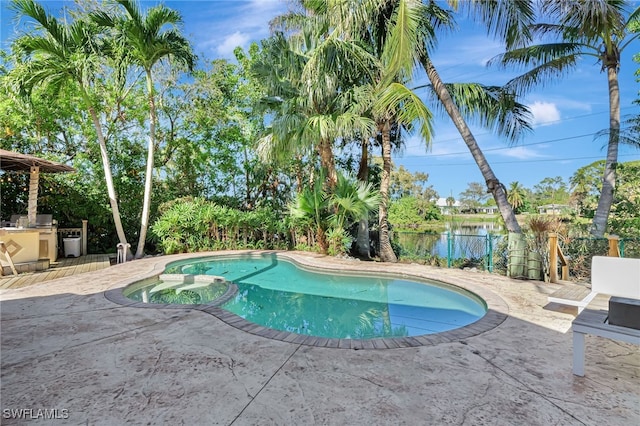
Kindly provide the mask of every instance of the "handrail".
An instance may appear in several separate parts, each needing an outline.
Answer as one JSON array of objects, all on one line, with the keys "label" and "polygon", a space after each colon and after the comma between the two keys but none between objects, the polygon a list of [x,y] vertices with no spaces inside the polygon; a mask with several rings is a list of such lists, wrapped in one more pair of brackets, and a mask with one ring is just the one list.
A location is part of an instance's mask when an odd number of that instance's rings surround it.
[{"label": "handrail", "polygon": [[558,233],[549,233],[549,281],[552,283],[558,283],[558,273],[557,268],[558,260],[560,260],[562,271],[562,280],[568,280],[569,272],[568,259],[564,255],[558,243]]},{"label": "handrail", "polygon": [[[549,281],[552,283],[558,283],[558,278],[557,265],[559,259],[562,269],[562,280],[568,280],[569,274],[568,258],[564,256],[562,250],[558,244],[558,233],[549,233]],[[607,257],[621,257],[620,245],[619,244],[620,238],[614,234],[607,237],[608,241],[608,250]]]},{"label": "handrail", "polygon": [[608,252],[607,256],[612,257],[621,257],[621,254],[619,246],[619,237],[616,235],[612,235],[608,236]]}]

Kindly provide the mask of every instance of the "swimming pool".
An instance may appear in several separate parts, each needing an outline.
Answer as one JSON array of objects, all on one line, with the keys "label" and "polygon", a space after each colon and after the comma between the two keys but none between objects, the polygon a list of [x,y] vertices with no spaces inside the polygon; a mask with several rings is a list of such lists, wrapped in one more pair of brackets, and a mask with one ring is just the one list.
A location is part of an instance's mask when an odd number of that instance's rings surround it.
[{"label": "swimming pool", "polygon": [[[378,275],[374,276],[363,273],[350,275],[309,270],[271,253],[258,256],[248,255],[189,259],[168,264],[165,271],[166,282],[160,281],[129,286],[124,291],[124,295],[133,300],[154,303],[218,304],[222,309],[239,316],[250,322],[275,330],[311,336],[339,339],[371,339],[385,337],[406,337],[433,334],[455,329],[474,323],[487,313],[487,305],[479,296],[456,286],[432,282],[420,282]],[[237,286],[231,295],[229,282]],[[177,277],[191,277],[182,282]],[[224,294],[224,302],[219,301]]]}]

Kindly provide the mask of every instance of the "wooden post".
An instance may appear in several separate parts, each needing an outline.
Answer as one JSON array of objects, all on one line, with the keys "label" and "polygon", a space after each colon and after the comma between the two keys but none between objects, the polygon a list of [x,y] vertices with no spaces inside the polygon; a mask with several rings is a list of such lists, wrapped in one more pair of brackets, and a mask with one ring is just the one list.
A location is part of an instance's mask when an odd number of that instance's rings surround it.
[{"label": "wooden post", "polygon": [[558,257],[557,259],[558,251],[558,237],[557,233],[549,233],[549,279],[550,283],[558,283],[558,271],[557,267]]},{"label": "wooden post", "polygon": [[619,242],[619,237],[616,235],[612,235],[608,236],[608,256],[611,257],[620,257]]},{"label": "wooden post", "polygon": [[39,166],[30,166],[29,188],[28,209],[28,227],[36,227],[36,221],[38,198],[39,168]]},{"label": "wooden post", "polygon": [[88,225],[88,220],[82,220],[82,255],[87,255],[87,249],[88,231],[87,233],[88,228],[87,223]]}]

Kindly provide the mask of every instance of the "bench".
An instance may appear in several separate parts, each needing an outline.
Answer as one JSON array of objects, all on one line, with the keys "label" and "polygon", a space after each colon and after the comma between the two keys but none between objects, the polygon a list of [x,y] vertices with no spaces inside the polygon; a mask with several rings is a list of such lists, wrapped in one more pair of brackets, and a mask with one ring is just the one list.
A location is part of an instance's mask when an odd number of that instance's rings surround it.
[{"label": "bench", "polygon": [[558,303],[564,305],[576,306],[580,312],[590,303],[597,293],[593,292],[589,288],[584,285],[574,284],[565,284],[559,289],[548,296],[548,302]]},{"label": "bench", "polygon": [[[598,293],[607,295],[640,300],[640,259],[610,257],[594,256],[592,260],[592,286],[591,291],[585,299],[591,300]],[[632,328],[608,324],[608,311],[601,310],[583,309],[572,323],[573,339],[573,375],[584,376],[585,335],[588,334],[640,345],[640,330]]]},{"label": "bench", "polygon": [[582,311],[593,299],[597,294],[640,299],[640,259],[598,256],[594,256],[592,260],[591,273],[591,289],[583,285],[567,284],[548,296],[549,302],[578,307],[578,312]]}]

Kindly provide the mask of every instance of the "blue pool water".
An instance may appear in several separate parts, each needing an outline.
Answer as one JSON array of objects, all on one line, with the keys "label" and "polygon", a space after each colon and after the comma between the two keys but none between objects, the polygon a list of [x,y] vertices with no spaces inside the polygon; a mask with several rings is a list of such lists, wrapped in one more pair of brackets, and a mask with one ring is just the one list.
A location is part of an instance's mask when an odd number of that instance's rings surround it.
[{"label": "blue pool water", "polygon": [[[239,286],[237,294],[221,307],[251,322],[274,329],[319,337],[357,339],[410,336],[438,333],[467,325],[476,321],[486,314],[486,304],[478,296],[457,287],[431,283],[427,284],[392,278],[330,274],[304,270],[285,260],[271,254],[257,257],[204,258],[170,264],[166,270],[166,274],[214,275],[223,277]],[[220,284],[202,285],[186,284],[182,292],[179,286],[153,293],[151,302],[164,303],[198,303],[208,303],[225,291]],[[146,287],[125,291],[125,295],[135,300],[143,300],[142,292],[160,288],[161,283],[154,283]]]}]

